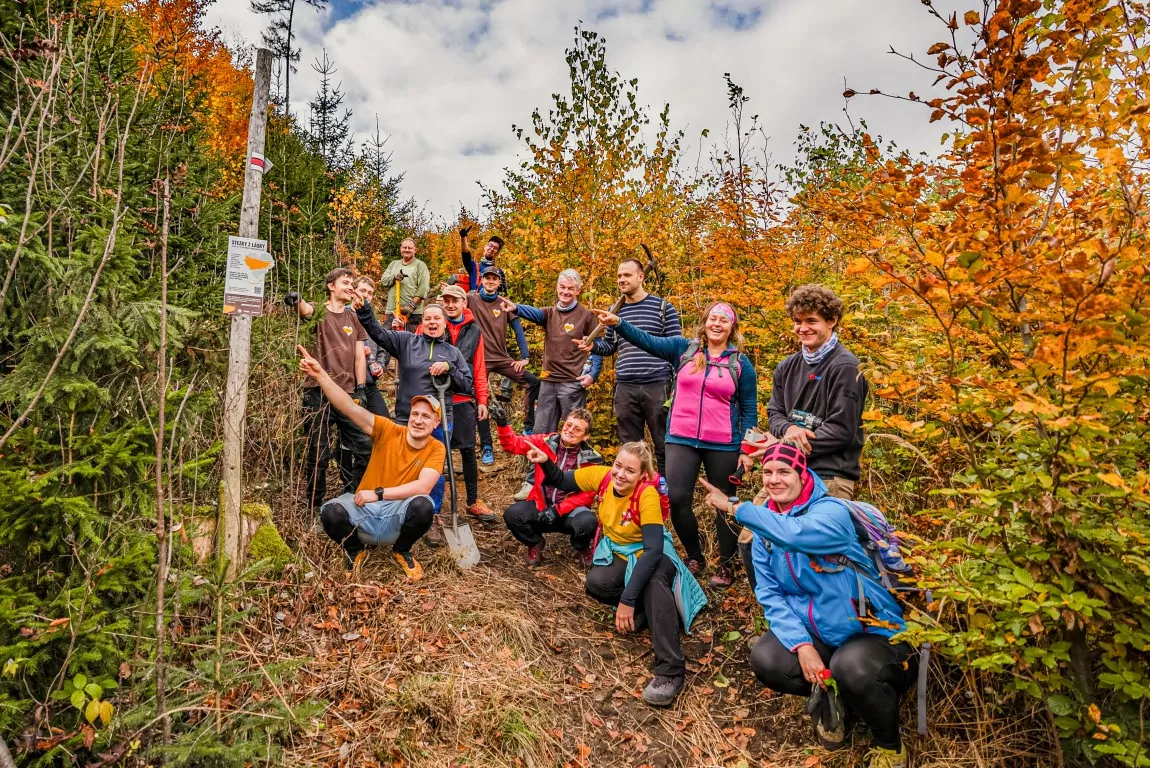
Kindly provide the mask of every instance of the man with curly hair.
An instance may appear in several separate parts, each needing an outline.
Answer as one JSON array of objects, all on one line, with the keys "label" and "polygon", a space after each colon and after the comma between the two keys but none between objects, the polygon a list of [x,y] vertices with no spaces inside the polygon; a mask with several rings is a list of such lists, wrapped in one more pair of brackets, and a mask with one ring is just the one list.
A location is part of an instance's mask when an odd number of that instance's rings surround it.
[{"label": "man with curly hair", "polygon": [[863,445],[862,413],[869,386],[861,371],[858,358],[839,342],[836,331],[843,314],[843,303],[831,289],[811,283],[794,289],[785,304],[801,349],[784,360],[774,370],[772,395],[768,407],[769,429],[776,438],[794,441],[807,455],[808,465],[825,483],[831,496],[850,499],[860,475],[859,462]]}]

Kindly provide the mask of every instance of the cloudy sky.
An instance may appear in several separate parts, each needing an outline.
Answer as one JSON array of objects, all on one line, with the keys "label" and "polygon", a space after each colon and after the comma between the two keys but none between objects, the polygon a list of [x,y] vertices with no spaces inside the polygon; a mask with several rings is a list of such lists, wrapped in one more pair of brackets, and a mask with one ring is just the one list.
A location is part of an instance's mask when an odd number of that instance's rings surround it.
[{"label": "cloudy sky", "polygon": [[[326,46],[353,113],[353,129],[362,137],[374,130],[376,117],[393,153],[394,168],[406,171],[405,190],[438,216],[452,218],[461,204],[477,211],[481,195],[477,182],[497,186],[521,149],[510,126],[529,124],[532,109],[550,107],[552,93],[568,91],[564,49],[572,44],[574,26],[581,21],[607,38],[608,67],[639,80],[639,95],[653,116],[669,101],[673,126],[685,130],[690,164],[701,146],[704,157],[727,122],[725,71],[747,91],[749,114],[761,115],[775,160],[789,160],[798,125],[842,120],[844,80],[853,89],[929,93],[933,75],[889,53],[890,47],[920,56],[946,32],[917,0],[333,0],[320,12],[298,0],[296,27],[303,60],[292,80],[292,110],[304,118],[319,81],[310,65]],[[928,123],[922,107],[875,97],[857,97],[851,103],[851,117],[865,119],[873,131],[915,150],[936,151],[942,128]],[[248,0],[217,0],[206,17],[232,46],[256,43],[268,18],[250,13]],[[699,138],[703,128],[711,129],[711,139]]]}]

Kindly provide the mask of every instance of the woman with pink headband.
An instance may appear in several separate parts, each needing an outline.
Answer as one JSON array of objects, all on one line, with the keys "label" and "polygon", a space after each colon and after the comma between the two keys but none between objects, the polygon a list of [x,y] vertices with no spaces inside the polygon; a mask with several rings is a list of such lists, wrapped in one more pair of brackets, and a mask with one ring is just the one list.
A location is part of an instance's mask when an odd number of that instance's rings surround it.
[{"label": "woman with pink headband", "polygon": [[[710,483],[731,493],[735,489],[729,478],[741,464],[746,471],[753,464],[750,458],[740,452],[743,435],[757,422],[757,378],[752,363],[740,350],[742,340],[737,313],[728,303],[714,302],[706,311],[690,337],[654,337],[607,311],[595,310],[602,324],[616,328],[619,336],[650,354],[668,360],[678,371],[672,395],[666,441],[666,474],[673,527],[686,551],[688,568],[697,575],[705,565],[697,521],[692,508],[693,491],[701,466]],[[728,587],[734,581],[731,565],[737,553],[737,536],[724,514],[715,515],[719,550],[719,564],[710,580],[712,587]]]}]

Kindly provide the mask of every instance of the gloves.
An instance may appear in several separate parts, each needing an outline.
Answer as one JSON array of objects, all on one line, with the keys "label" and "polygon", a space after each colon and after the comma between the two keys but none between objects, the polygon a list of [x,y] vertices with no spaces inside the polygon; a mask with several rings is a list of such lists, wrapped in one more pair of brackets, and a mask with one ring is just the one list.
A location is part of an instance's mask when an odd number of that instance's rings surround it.
[{"label": "gloves", "polygon": [[473,225],[469,225],[458,230],[461,237],[467,237],[472,228]]},{"label": "gloves", "polygon": [[498,400],[488,402],[488,410],[489,418],[493,420],[500,427],[505,427],[509,425],[507,413],[503,406]]},{"label": "gloves", "polygon": [[358,406],[362,406],[366,401],[366,384],[359,384],[352,393],[352,401]]},{"label": "gloves", "polygon": [[549,506],[537,513],[537,523],[544,525],[552,525],[557,522],[559,515],[554,507]]},{"label": "gloves", "polygon": [[406,317],[408,317],[414,312],[415,308],[415,303],[411,301],[403,304],[400,309],[400,314]]},{"label": "gloves", "polygon": [[301,301],[301,295],[297,292],[290,292],[284,296],[283,303],[289,308],[294,308],[298,306]]}]

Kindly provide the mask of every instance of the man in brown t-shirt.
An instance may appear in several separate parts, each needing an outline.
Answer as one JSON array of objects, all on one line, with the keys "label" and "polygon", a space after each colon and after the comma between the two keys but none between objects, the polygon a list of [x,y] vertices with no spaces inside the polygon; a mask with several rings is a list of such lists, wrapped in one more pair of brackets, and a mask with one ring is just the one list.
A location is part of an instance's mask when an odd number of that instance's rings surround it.
[{"label": "man in brown t-shirt", "polygon": [[433,397],[417,395],[411,399],[407,424],[402,427],[356,404],[301,345],[300,371],[318,383],[333,407],[363,436],[370,435],[372,447],[370,459],[356,493],[347,492],[323,504],[319,515],[325,532],[342,547],[353,568],[359,567],[366,555],[366,546],[391,544],[394,558],[412,581],[422,578],[422,568],[412,555],[411,548],[431,527],[435,512],[434,504],[429,494],[441,476],[445,455],[445,445],[431,436],[441,419],[441,404]]},{"label": "man in brown t-shirt", "polygon": [[[357,405],[366,404],[367,361],[364,352],[364,342],[367,336],[354,311],[346,305],[356,296],[351,269],[337,268],[326,275],[327,303],[318,307],[300,299],[299,294],[287,294],[285,303],[292,307],[316,329],[315,359],[339,390],[350,395]],[[312,509],[318,509],[326,494],[326,473],[331,456],[330,432],[333,422],[339,432],[337,458],[344,493],[357,486],[367,466],[372,447],[369,438],[340,412],[332,407],[315,377],[309,376],[304,380],[303,403],[303,427],[307,440],[304,465],[307,499]]]},{"label": "man in brown t-shirt", "polygon": [[545,332],[542,379],[535,416],[535,433],[544,434],[555,432],[560,419],[574,409],[586,407],[587,389],[596,380],[601,364],[601,358],[595,357],[591,365],[587,367],[589,352],[581,349],[576,342],[588,334],[597,324],[597,317],[588,309],[579,304],[578,297],[581,287],[581,277],[574,269],[565,269],[558,275],[556,290],[558,300],[555,306],[539,309],[502,298],[502,308],[506,311],[515,311],[523,319],[542,326]]}]

